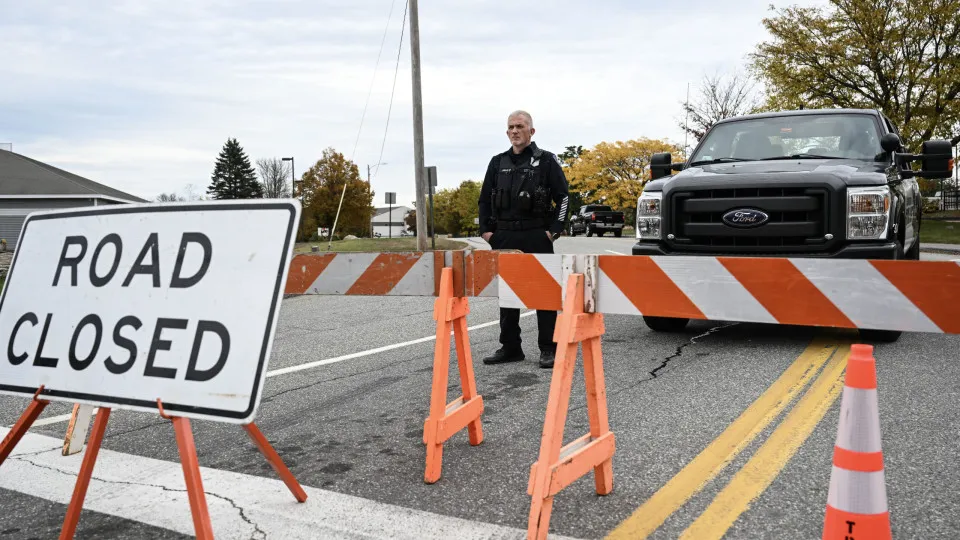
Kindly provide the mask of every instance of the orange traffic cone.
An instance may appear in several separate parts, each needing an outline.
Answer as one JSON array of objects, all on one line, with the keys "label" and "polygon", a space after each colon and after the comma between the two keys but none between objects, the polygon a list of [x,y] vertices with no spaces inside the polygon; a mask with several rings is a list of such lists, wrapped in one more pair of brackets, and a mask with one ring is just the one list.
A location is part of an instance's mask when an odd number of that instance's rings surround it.
[{"label": "orange traffic cone", "polygon": [[824,540],[890,539],[892,535],[886,494],[879,417],[875,363],[872,346],[857,344],[852,345],[847,365],[826,510],[823,535]]}]

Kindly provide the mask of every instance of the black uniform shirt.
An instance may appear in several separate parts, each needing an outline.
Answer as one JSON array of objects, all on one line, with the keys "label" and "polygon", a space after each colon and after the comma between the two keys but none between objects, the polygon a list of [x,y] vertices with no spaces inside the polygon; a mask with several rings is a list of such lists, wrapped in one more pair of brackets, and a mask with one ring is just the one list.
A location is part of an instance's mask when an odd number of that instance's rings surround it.
[{"label": "black uniform shirt", "polygon": [[[552,199],[555,205],[555,210],[550,222],[549,231],[554,234],[558,234],[563,231],[567,217],[569,192],[568,184],[559,161],[554,154],[544,150],[541,157],[540,166],[547,182],[550,186]],[[482,185],[479,200],[479,226],[481,235],[487,232],[491,232],[495,229],[495,225],[491,223],[492,210],[490,196],[499,171],[500,160],[503,155],[508,155],[515,165],[531,158],[533,149],[537,148],[535,143],[531,142],[520,154],[515,154],[511,148],[505,152],[494,156],[489,163]]]}]

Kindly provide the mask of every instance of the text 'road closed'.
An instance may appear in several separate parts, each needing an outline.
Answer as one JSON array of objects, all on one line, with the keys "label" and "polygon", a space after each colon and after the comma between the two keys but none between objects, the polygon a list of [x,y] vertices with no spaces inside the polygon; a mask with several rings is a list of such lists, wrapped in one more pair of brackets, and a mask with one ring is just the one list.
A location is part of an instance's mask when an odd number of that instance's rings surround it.
[{"label": "text 'road closed'", "polygon": [[[111,374],[122,374],[134,368],[138,357],[137,340],[131,339],[133,333],[146,332],[150,337],[142,372],[145,377],[175,378],[180,376],[189,381],[204,381],[212,379],[221,371],[230,354],[230,332],[221,322],[209,320],[192,321],[179,318],[159,318],[147,322],[134,315],[127,315],[115,321],[107,321],[96,313],[88,314],[78,321],[54,320],[54,313],[39,314],[28,311],[17,320],[7,341],[7,359],[14,366],[30,361],[37,367],[57,368],[64,361],[75,371],[83,371],[96,363]],[[175,261],[169,261],[173,268],[169,283],[161,284],[161,269],[163,261],[159,253],[159,234],[152,233],[139,251],[125,276],[118,276],[125,249],[121,237],[114,233],[100,239],[95,248],[90,250],[90,239],[83,236],[70,236],[65,239],[52,281],[53,286],[80,286],[107,287],[114,281],[121,282],[119,287],[129,287],[136,278],[154,287],[188,288],[197,285],[203,277],[211,261],[212,247],[210,239],[202,233],[189,232],[182,235]],[[165,365],[161,352],[170,350],[174,340],[190,340],[189,359],[185,370]],[[200,352],[205,339],[215,341],[220,354],[210,367],[200,367]],[[68,351],[45,349],[48,334],[71,332]],[[187,277],[182,274],[184,259],[189,249],[200,250],[202,262],[199,269]],[[125,352],[124,356],[104,351],[110,348],[103,345],[106,340]],[[193,333],[183,332],[193,328]]]}]

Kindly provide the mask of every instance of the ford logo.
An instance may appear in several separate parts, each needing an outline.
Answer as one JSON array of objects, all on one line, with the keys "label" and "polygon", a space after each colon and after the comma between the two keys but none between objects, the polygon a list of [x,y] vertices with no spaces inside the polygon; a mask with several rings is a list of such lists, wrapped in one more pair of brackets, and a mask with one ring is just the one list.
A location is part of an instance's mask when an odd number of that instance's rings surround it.
[{"label": "ford logo", "polygon": [[722,221],[731,227],[744,228],[756,227],[765,224],[769,219],[769,215],[762,211],[753,209],[736,209],[725,213],[722,217]]}]

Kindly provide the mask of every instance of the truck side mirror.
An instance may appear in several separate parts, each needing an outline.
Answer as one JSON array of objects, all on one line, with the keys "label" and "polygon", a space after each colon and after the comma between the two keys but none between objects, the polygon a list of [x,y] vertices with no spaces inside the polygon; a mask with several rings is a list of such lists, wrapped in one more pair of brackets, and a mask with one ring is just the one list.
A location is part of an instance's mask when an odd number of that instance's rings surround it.
[{"label": "truck side mirror", "polygon": [[952,174],[954,165],[952,155],[952,145],[950,140],[930,140],[922,143],[921,152],[921,173],[924,178],[950,178]]},{"label": "truck side mirror", "polygon": [[653,180],[669,175],[672,169],[671,163],[672,159],[671,153],[668,152],[654,153],[650,160],[651,178]]},{"label": "truck side mirror", "polygon": [[882,149],[889,153],[900,150],[902,143],[899,137],[896,133],[888,133],[883,135],[880,142]]}]

